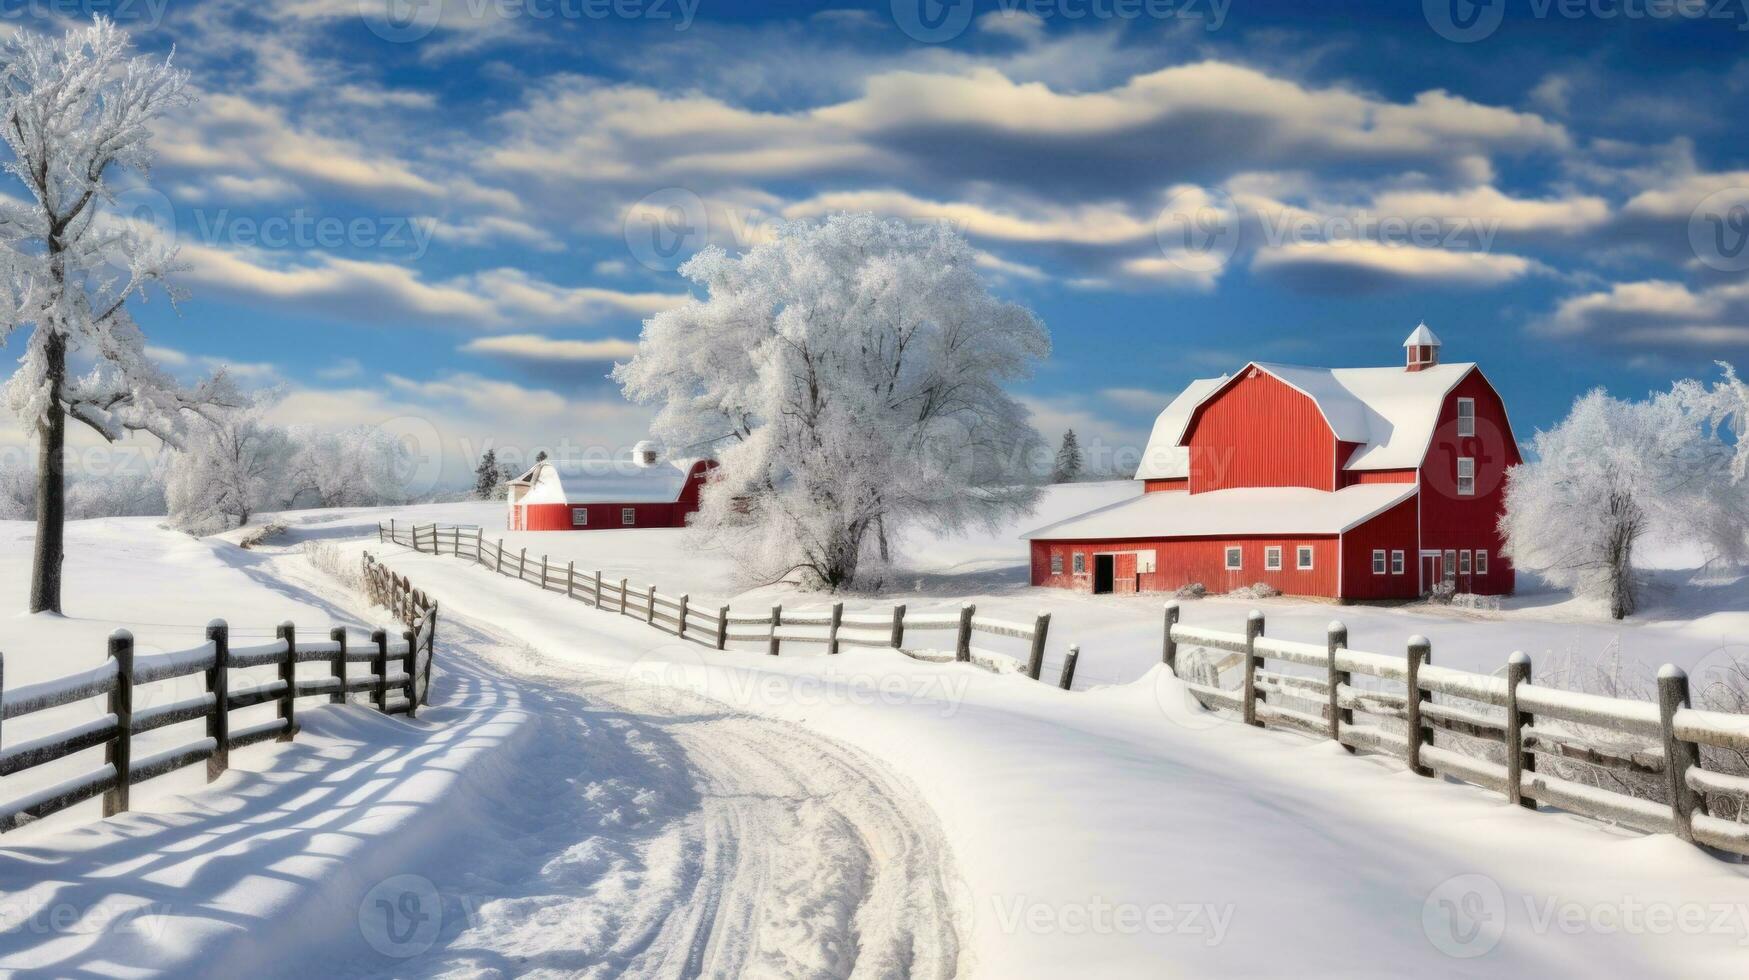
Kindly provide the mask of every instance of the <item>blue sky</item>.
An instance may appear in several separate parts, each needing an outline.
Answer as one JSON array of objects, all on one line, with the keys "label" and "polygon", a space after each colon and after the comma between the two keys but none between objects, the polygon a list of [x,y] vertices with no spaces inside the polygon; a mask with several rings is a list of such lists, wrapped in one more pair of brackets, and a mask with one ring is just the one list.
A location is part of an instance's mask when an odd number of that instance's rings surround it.
[{"label": "blue sky", "polygon": [[1183,383],[1258,359],[1341,366],[1398,363],[1402,337],[1423,318],[1444,337],[1447,359],[1478,360],[1505,395],[1521,439],[1558,418],[1576,394],[1596,385],[1635,395],[1749,356],[1749,169],[1740,122],[1749,106],[1749,0],[1517,0],[1299,4],[1234,0],[1007,0],[1002,4],[893,0],[866,7],[700,0],[87,0],[79,4],[0,4],[0,29],[55,29],[74,10],[114,14],[148,53],[175,51],[201,99],[161,125],[152,185],[122,199],[183,243],[185,298],[174,312],[156,295],[137,314],[166,364],[191,376],[218,362],[282,393],[281,418],[322,424],[381,423],[435,436],[451,477],[488,443],[522,455],[544,445],[623,446],[639,437],[646,413],[623,403],[603,375],[635,339],[642,319],[686,294],[675,264],[706,240],[734,250],[756,243],[776,221],[853,208],[954,224],[979,248],[994,289],[1037,310],[1052,332],[1056,352],[1022,391],[1048,438],[1070,425],[1100,445],[1137,447],[1157,410]]}]

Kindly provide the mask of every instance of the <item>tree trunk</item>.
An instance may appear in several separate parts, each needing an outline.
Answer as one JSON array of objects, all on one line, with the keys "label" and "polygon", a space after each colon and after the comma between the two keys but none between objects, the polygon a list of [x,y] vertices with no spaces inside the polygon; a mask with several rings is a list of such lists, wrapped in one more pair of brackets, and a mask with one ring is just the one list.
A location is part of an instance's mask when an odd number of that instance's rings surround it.
[{"label": "tree trunk", "polygon": [[64,552],[64,466],[65,416],[60,407],[66,368],[66,338],[58,333],[51,333],[45,342],[46,383],[49,387],[47,416],[38,423],[39,458],[38,463],[37,514],[30,606],[30,612],[61,612],[61,575]]},{"label": "tree trunk", "polygon": [[890,564],[890,551],[884,514],[876,517],[880,560],[884,564]]}]

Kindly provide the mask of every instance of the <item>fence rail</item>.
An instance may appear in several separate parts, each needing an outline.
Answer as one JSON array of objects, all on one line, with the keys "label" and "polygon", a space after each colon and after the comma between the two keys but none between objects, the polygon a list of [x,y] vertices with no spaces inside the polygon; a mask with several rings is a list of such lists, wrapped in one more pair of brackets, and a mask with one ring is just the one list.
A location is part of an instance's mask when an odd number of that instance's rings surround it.
[{"label": "fence rail", "polygon": [[[1531,658],[1513,652],[1501,675],[1483,675],[1432,665],[1432,643],[1419,636],[1410,638],[1401,658],[1348,649],[1346,627],[1332,622],[1323,646],[1266,637],[1264,615],[1252,611],[1242,634],[1180,625],[1178,605],[1167,605],[1163,662],[1177,675],[1181,646],[1233,653],[1242,672],[1237,691],[1186,680],[1186,687],[1206,706],[1234,711],[1250,726],[1286,728],[1339,742],[1351,752],[1361,750],[1397,756],[1417,775],[1449,777],[1502,793],[1509,801],[1533,809],[1543,804],[1652,833],[1673,833],[1683,840],[1749,856],[1749,824],[1711,815],[1708,796],[1740,815],[1749,809],[1749,777],[1703,768],[1701,746],[1741,753],[1749,749],[1749,716],[1691,708],[1687,674],[1668,664],[1657,673],[1657,702],[1580,693],[1532,684]],[[1609,771],[1661,777],[1666,800],[1655,800],[1538,771],[1539,757],[1579,763]],[[1314,669],[1310,676],[1269,669],[1271,661]],[[1373,679],[1374,686],[1356,686],[1356,675]],[[1235,658],[1213,666],[1216,677]]]},{"label": "fence rail", "polygon": [[[1051,616],[1041,611],[1030,624],[977,616],[974,604],[964,604],[954,615],[909,613],[904,604],[894,604],[890,614],[845,614],[843,603],[835,601],[828,612],[787,613],[779,603],[760,613],[695,603],[689,595],[649,584],[639,587],[624,578],[609,581],[600,570],[578,572],[574,562],[557,563],[545,555],[531,557],[526,549],[506,549],[502,538],[488,542],[479,526],[437,525],[402,525],[392,521],[378,526],[379,542],[400,544],[424,553],[453,555],[471,561],[498,574],[533,584],[596,608],[643,620],[649,626],[723,651],[730,642],[763,644],[768,654],[776,657],[786,645],[825,646],[827,655],[837,655],[844,647],[889,648],[919,659],[941,659],[904,644],[906,636],[927,632],[953,632],[953,660],[994,667],[1006,658],[972,645],[974,632],[1019,639],[1029,644],[1024,672],[1035,681],[1041,677]],[[1058,685],[1068,690],[1074,677],[1070,659],[1065,661]]]},{"label": "fence rail", "polygon": [[[227,622],[216,618],[206,628],[206,641],[186,650],[136,656],[133,634],[122,628],[109,635],[106,661],[78,674],[9,689],[4,687],[4,657],[0,654],[0,778],[10,777],[100,746],[105,750],[102,765],[70,779],[0,802],[0,834],[102,794],[104,817],[128,811],[131,787],[150,779],[204,761],[209,783],[229,769],[229,751],[266,740],[291,741],[297,732],[296,701],[325,693],[332,704],[342,702],[352,693],[367,692],[378,711],[414,715],[427,696],[438,607],[366,554],[363,564],[372,599],[392,609],[407,628],[394,640],[383,628],[371,631],[367,646],[355,649],[344,627],[331,628],[326,641],[300,640],[294,623],[280,624],[274,642],[233,648]],[[94,698],[106,697],[105,713],[59,732],[6,746],[4,722]],[[169,726],[205,718],[204,737],[136,759],[132,737]],[[167,703],[136,708],[141,689],[196,674],[204,675],[205,691]],[[233,730],[230,711],[275,702],[276,717]],[[232,671],[277,667],[276,679],[233,687]],[[297,663],[329,663],[329,677],[297,677]],[[369,673],[353,676],[348,664],[370,663]]]}]

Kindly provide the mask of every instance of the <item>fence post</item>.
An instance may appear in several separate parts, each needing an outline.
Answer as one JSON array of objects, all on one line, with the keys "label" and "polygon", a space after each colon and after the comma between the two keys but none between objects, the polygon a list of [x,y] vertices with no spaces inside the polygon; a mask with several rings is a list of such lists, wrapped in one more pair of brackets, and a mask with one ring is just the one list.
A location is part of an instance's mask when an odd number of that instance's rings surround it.
[{"label": "fence post", "polygon": [[780,642],[778,629],[781,624],[781,605],[773,605],[770,616],[771,620],[768,654],[772,656],[779,656]]},{"label": "fence post", "polygon": [[388,645],[387,634],[384,629],[379,628],[372,631],[371,640],[377,648],[372,661],[376,682],[372,698],[379,711],[385,711],[387,688],[386,682],[387,666],[387,649]]},{"label": "fence post", "polygon": [[1172,676],[1176,676],[1177,642],[1172,634],[1173,628],[1180,620],[1180,605],[1176,602],[1165,603],[1162,657],[1162,662]]},{"label": "fence post", "polygon": [[971,603],[962,603],[959,615],[955,652],[955,661],[960,662],[969,662],[971,658],[970,650],[971,630],[971,623],[976,607]]},{"label": "fence post", "polygon": [[408,719],[415,718],[417,699],[416,695],[417,687],[416,681],[417,675],[417,633],[410,629],[403,632],[403,637],[406,643],[407,651],[404,670],[407,676],[405,695],[408,703],[407,712]]},{"label": "fence post", "polygon": [[574,560],[567,563],[566,582],[566,592],[567,598],[575,599],[575,563]]},{"label": "fence post", "polygon": [[296,696],[296,651],[295,626],[291,621],[285,621],[276,630],[276,637],[285,641],[286,649],[278,671],[280,681],[285,685],[278,704],[278,717],[285,719],[285,726],[275,741],[286,742],[292,741],[295,731],[294,704]]},{"label": "fence post", "polygon": [[1031,679],[1038,680],[1041,674],[1051,616],[1048,612],[1041,611],[1037,614],[1030,647],[1027,671]]},{"label": "fence post", "polygon": [[1525,750],[1525,730],[1534,720],[1520,709],[1518,688],[1531,680],[1531,660],[1523,651],[1514,651],[1509,658],[1506,671],[1507,689],[1505,710],[1506,718],[1505,762],[1507,771],[1507,794],[1509,802],[1534,810],[1537,806],[1536,801],[1523,795],[1523,773],[1535,771],[1535,755]]},{"label": "fence post", "polygon": [[594,572],[592,589],[593,601],[593,606],[597,609],[601,609],[601,573],[599,569]]},{"label": "fence post", "polygon": [[829,655],[835,655],[839,653],[839,643],[838,636],[843,616],[843,604],[841,600],[832,604],[828,634],[828,647],[827,651]]},{"label": "fence post", "polygon": [[519,582],[525,581],[526,561],[526,547],[520,549],[517,575]]},{"label": "fence post", "polygon": [[1242,694],[1242,717],[1245,724],[1256,727],[1264,727],[1257,719],[1256,704],[1259,698],[1256,688],[1256,672],[1258,659],[1255,652],[1256,639],[1264,633],[1265,625],[1264,614],[1259,610],[1251,610],[1247,616]]},{"label": "fence post", "polygon": [[1415,635],[1410,638],[1407,653],[1406,702],[1407,742],[1406,759],[1409,769],[1419,775],[1429,777],[1434,775],[1433,771],[1421,764],[1421,752],[1424,745],[1431,744],[1431,733],[1422,728],[1421,715],[1421,705],[1430,699],[1430,695],[1419,688],[1419,674],[1421,665],[1431,659],[1431,642],[1423,636]]},{"label": "fence post", "polygon": [[1059,685],[1060,689],[1067,691],[1072,689],[1073,680],[1078,660],[1079,650],[1078,645],[1069,645],[1069,647],[1060,678]]},{"label": "fence post", "polygon": [[655,626],[655,614],[657,590],[656,584],[652,583],[647,586],[647,597],[646,624]]},{"label": "fence post", "polygon": [[398,543],[395,539],[395,519],[391,518],[389,524],[389,539],[391,543]]},{"label": "fence post", "polygon": [[483,546],[483,526],[476,529],[476,550],[475,554],[476,562],[484,563]]},{"label": "fence post", "polygon": [[548,557],[544,552],[541,557],[540,580],[540,584],[542,591],[546,591],[548,587]]},{"label": "fence post", "polygon": [[108,656],[116,663],[117,677],[108,699],[108,711],[116,718],[116,730],[105,746],[105,761],[115,769],[115,784],[103,794],[102,812],[105,818],[129,810],[129,790],[131,779],[131,748],[134,670],[134,640],[132,634],[123,628],[111,632],[108,642]]},{"label": "fence post", "polygon": [[435,657],[435,631],[438,625],[438,608],[434,605],[427,614],[428,622],[427,638],[425,648],[426,656],[422,687],[418,691],[420,704],[429,704],[429,695],[430,677]]},{"label": "fence post", "polygon": [[1687,783],[1688,771],[1698,762],[1698,750],[1695,744],[1681,739],[1675,734],[1674,721],[1677,712],[1688,708],[1690,703],[1688,676],[1681,668],[1667,664],[1660,668],[1657,677],[1658,699],[1665,759],[1666,788],[1670,799],[1675,832],[1679,839],[1689,843],[1694,843],[1692,821],[1697,808],[1704,812],[1697,794]]},{"label": "fence post", "polygon": [[724,605],[718,609],[718,622],[715,640],[716,650],[726,650],[727,633],[729,624],[730,606]]},{"label": "fence post", "polygon": [[330,639],[338,644],[338,651],[330,661],[331,674],[338,680],[339,688],[330,698],[330,703],[345,703],[347,696],[347,651],[348,639],[347,630],[343,627],[333,627],[330,631]]},{"label": "fence post", "polygon": [[906,604],[896,604],[893,610],[891,636],[891,645],[894,650],[901,649],[904,635],[904,618],[906,610]]},{"label": "fence post", "polygon": [[504,551],[502,537],[497,540],[494,569],[495,573],[502,575],[503,563],[503,555]]},{"label": "fence post", "polygon": [[210,622],[206,630],[206,639],[214,645],[214,661],[207,673],[207,689],[213,696],[214,702],[207,719],[207,736],[215,741],[215,748],[207,763],[207,782],[213,782],[228,769],[228,627],[223,619],[215,619]]},{"label": "fence post", "polygon": [[[1329,724],[1330,739],[1340,742],[1340,732],[1344,725],[1352,727],[1353,721],[1352,709],[1340,708],[1340,697],[1341,687],[1351,682],[1350,673],[1340,670],[1337,663],[1338,651],[1348,646],[1348,634],[1345,625],[1339,621],[1332,621],[1327,628],[1327,673]],[[1352,747],[1344,746],[1351,755],[1356,751]]]},{"label": "fence post", "polygon": [[686,621],[689,602],[689,594],[682,594],[679,600],[679,607],[677,627],[677,635],[684,638],[686,631]]},{"label": "fence post", "polygon": [[626,614],[627,604],[627,591],[629,579],[622,577],[619,582],[619,590],[618,613],[622,616]]}]

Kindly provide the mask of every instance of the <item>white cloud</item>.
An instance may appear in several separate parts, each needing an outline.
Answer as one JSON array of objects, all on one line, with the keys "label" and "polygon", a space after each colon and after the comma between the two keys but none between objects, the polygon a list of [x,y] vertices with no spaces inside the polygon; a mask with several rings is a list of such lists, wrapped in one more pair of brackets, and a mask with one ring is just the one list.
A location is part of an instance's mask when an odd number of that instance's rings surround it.
[{"label": "white cloud", "polygon": [[[1365,282],[1374,284],[1496,286],[1519,279],[1540,269],[1539,264],[1522,256],[1354,241],[1294,243],[1260,249],[1252,259],[1251,268],[1258,273],[1296,277],[1317,277],[1323,288],[1334,288],[1343,283]],[[1340,279],[1332,277],[1345,273],[1349,275]]]},{"label": "white cloud", "polygon": [[1645,346],[1749,345],[1749,282],[1734,282],[1697,290],[1676,281],[1645,280],[1612,284],[1609,288],[1569,297],[1561,301],[1550,315],[1535,324],[1536,331],[1550,336],[1583,337],[1611,343]]},{"label": "white cloud", "polygon": [[637,342],[619,339],[582,340],[553,338],[534,334],[508,334],[474,339],[458,349],[464,352],[503,356],[517,359],[595,362],[629,359],[637,353]]}]

